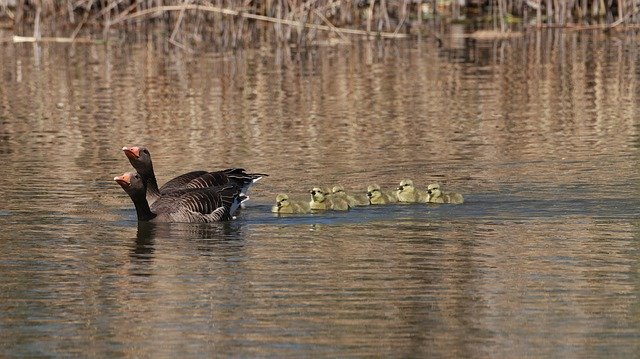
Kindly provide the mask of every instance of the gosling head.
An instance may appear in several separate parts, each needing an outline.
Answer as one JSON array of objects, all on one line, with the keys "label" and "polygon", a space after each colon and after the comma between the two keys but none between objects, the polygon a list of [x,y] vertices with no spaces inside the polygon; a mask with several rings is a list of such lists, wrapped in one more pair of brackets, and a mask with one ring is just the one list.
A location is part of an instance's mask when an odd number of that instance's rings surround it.
[{"label": "gosling head", "polygon": [[310,192],[312,200],[312,201],[319,202],[323,202],[325,199],[325,191],[322,189],[318,187],[314,187]]},{"label": "gosling head", "polygon": [[408,193],[413,192],[415,188],[412,180],[408,179],[405,179],[401,181],[399,187],[397,187],[397,190],[402,193],[403,192]]},{"label": "gosling head", "polygon": [[376,184],[368,186],[367,191],[367,195],[371,201],[372,198],[373,199],[375,199],[381,197],[382,193],[381,194],[380,186]]},{"label": "gosling head", "polygon": [[288,195],[284,194],[278,194],[276,197],[276,206],[279,208],[289,207],[290,203]]},{"label": "gosling head", "polygon": [[441,194],[440,187],[438,183],[432,183],[434,184],[429,184],[427,188],[427,193],[432,197],[439,197]]},{"label": "gosling head", "polygon": [[337,185],[332,188],[332,193],[335,194],[340,194],[345,192],[345,191],[343,186]]}]

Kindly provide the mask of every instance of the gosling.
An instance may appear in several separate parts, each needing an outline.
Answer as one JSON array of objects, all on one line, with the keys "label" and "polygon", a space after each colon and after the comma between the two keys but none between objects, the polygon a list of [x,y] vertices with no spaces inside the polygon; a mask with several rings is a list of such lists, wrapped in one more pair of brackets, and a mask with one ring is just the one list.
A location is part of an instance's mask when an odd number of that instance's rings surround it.
[{"label": "gosling", "polygon": [[285,214],[302,214],[310,212],[309,204],[305,202],[291,201],[287,194],[278,194],[276,197],[276,204],[272,208],[272,213]]},{"label": "gosling", "polygon": [[445,193],[440,190],[439,184],[435,183],[428,185],[427,189],[428,195],[428,203],[440,203],[463,204],[464,200],[463,196],[459,193],[453,192]]},{"label": "gosling", "polygon": [[356,197],[349,194],[345,192],[343,186],[337,185],[332,188],[332,198],[337,198],[345,200],[351,208],[358,206],[364,206],[369,205],[369,201],[368,197],[364,196],[360,196]]},{"label": "gosling", "polygon": [[369,199],[370,204],[375,205],[393,203],[397,203],[397,198],[393,195],[382,192],[380,186],[376,184],[368,186],[367,191],[367,195]]},{"label": "gosling", "polygon": [[311,201],[309,202],[309,206],[311,210],[320,211],[331,210],[344,211],[349,210],[349,204],[344,199],[336,198],[330,199],[327,195],[324,190],[318,187],[314,187],[310,192],[311,196]]},{"label": "gosling", "polygon": [[400,184],[397,188],[396,195],[399,202],[410,203],[428,203],[429,196],[427,192],[417,189],[414,185],[413,181],[409,179],[405,179],[400,182]]}]

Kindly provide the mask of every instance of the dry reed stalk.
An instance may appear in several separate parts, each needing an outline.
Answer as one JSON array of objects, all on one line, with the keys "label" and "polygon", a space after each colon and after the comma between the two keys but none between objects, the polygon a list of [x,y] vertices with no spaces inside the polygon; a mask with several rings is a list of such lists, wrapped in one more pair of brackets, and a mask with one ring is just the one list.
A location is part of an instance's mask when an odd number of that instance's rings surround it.
[{"label": "dry reed stalk", "polygon": [[639,12],[640,12],[640,8],[636,7],[635,8],[632,12],[630,12],[623,17],[620,18],[616,21],[607,26],[606,25],[606,29],[611,29],[616,27],[620,25],[626,21],[630,18],[634,16]]},{"label": "dry reed stalk", "polygon": [[214,6],[190,4],[188,5],[178,5],[158,6],[137,12],[130,15],[120,16],[111,22],[112,25],[142,17],[148,16],[149,14],[175,11],[179,11],[183,9],[204,11],[218,13],[231,16],[239,16],[256,20],[270,22],[282,25],[294,26],[301,26],[312,29],[327,31],[336,31],[345,34],[366,36],[375,35],[384,38],[406,38],[407,34],[396,34],[388,32],[377,32],[373,33],[361,30],[345,28],[332,27],[324,25],[304,23],[297,21],[271,17],[267,16],[248,13],[238,11]]},{"label": "dry reed stalk", "polygon": [[333,30],[333,32],[337,34],[344,42],[348,43],[350,42],[346,37],[346,36],[339,31],[338,30],[319,10],[315,10],[314,13]]},{"label": "dry reed stalk", "polygon": [[400,9],[401,20],[396,27],[394,31],[394,35],[395,34],[399,33],[400,28],[402,27],[406,20],[407,16],[407,1],[409,0],[403,0],[401,10]]},{"label": "dry reed stalk", "polygon": [[[170,42],[174,42],[176,36],[184,17],[184,13],[186,9],[184,6],[183,7],[183,8],[180,12],[178,18],[171,35],[170,38]],[[190,3],[190,0],[184,0],[183,5],[184,5],[187,5]]]},{"label": "dry reed stalk", "polygon": [[[386,31],[390,31],[390,21],[387,8],[387,1],[385,0],[380,0],[380,5],[381,21],[380,19],[381,24],[384,23],[385,29]],[[378,25],[378,31],[380,31],[382,27]]]},{"label": "dry reed stalk", "polygon": [[373,18],[373,13],[375,2],[376,1],[370,1],[370,2],[367,15],[367,24],[366,29],[367,33],[370,33],[371,31],[371,25]]},{"label": "dry reed stalk", "polygon": [[31,36],[32,37],[18,36],[16,35],[11,38],[3,41],[5,42],[22,43],[50,42],[57,43],[96,43],[100,42],[92,39],[82,38],[60,37],[42,37],[38,38]]},{"label": "dry reed stalk", "polygon": [[34,31],[33,29],[34,34],[33,37],[37,40],[41,38],[40,27],[41,6],[41,2],[40,1],[36,1],[36,9],[34,25]]},{"label": "dry reed stalk", "polygon": [[87,5],[88,7],[86,8],[85,13],[81,22],[77,25],[72,34],[69,38],[75,39],[77,35],[81,29],[87,21],[90,13],[90,9],[93,4],[93,2],[92,2]]},{"label": "dry reed stalk", "polygon": [[[342,41],[348,41],[348,35],[389,38],[400,38],[408,36],[401,31],[422,24],[422,5],[428,2],[433,5],[432,13],[437,14],[437,0],[369,0],[364,8],[355,0],[121,0],[16,0],[15,7],[10,10],[3,7],[0,16],[11,17],[16,30],[29,21],[32,25],[32,34],[35,39],[46,34],[47,24],[61,26],[60,20],[75,27],[70,37],[74,40],[87,24],[102,26],[104,39],[113,25],[129,26],[129,22],[156,17],[166,22],[172,30],[169,41],[183,47],[187,35],[198,42],[201,32],[213,33],[213,42],[221,46],[235,46],[250,39],[257,33],[266,38],[273,35],[280,41],[296,41],[300,44],[315,37],[315,32],[322,31],[339,36]],[[536,27],[570,27],[575,29],[574,21],[585,21],[607,15],[606,21],[611,24],[597,27],[607,30],[618,27],[633,28],[632,24],[637,24],[640,0],[488,0],[489,11],[495,30],[508,31],[510,26],[505,19],[509,16],[527,16],[530,7],[536,10]],[[450,15],[457,16],[461,8],[455,0],[449,7]],[[275,24],[270,32],[260,33],[266,23]],[[543,25],[543,10],[547,17]],[[439,24],[437,20],[432,22],[435,27]],[[362,30],[350,26],[367,28]]]}]

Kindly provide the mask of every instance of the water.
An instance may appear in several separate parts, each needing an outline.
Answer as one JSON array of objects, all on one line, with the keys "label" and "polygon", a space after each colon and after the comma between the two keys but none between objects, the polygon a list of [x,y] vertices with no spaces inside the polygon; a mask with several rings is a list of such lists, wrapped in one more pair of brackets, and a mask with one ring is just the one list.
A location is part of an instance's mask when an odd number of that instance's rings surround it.
[{"label": "water", "polygon": [[[634,35],[606,36],[574,32],[549,32],[501,42],[468,44],[448,39],[440,50],[429,41],[311,48],[306,51],[266,48],[242,52],[189,54],[165,48],[161,41],[130,45],[64,45],[0,44],[0,159],[2,166],[0,193],[0,346],[3,356],[194,357],[358,357],[633,357],[640,351],[639,178],[639,53]],[[131,168],[119,148],[137,143],[150,148],[160,183],[188,170],[239,167],[271,174],[256,185],[247,208],[231,224],[137,224],[132,204],[112,178]],[[313,186],[341,184],[354,193],[374,182],[391,189],[405,177],[424,187],[432,181],[465,195],[465,205],[404,205],[358,208],[350,212],[278,217],[269,212],[279,191],[304,200]]]}]

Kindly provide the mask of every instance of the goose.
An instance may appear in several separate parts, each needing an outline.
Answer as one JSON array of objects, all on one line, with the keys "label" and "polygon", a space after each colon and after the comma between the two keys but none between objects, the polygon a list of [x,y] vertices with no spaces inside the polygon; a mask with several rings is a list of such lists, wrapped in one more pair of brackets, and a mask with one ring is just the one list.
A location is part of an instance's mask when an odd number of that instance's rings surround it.
[{"label": "goose", "polygon": [[428,202],[428,193],[424,191],[417,189],[414,185],[413,181],[409,179],[405,179],[400,182],[399,187],[397,187],[396,195],[399,201],[399,202],[410,203],[414,203],[418,202],[420,203],[424,203]]},{"label": "goose", "polygon": [[367,195],[371,204],[374,205],[393,203],[397,203],[397,199],[394,195],[382,192],[380,186],[376,184],[374,184],[367,187]]},{"label": "goose", "polygon": [[463,196],[459,193],[453,192],[447,193],[443,193],[440,189],[439,183],[433,183],[428,185],[427,189],[428,195],[428,202],[433,203],[440,203],[463,204],[464,200]]},{"label": "goose", "polygon": [[147,185],[140,173],[128,172],[113,178],[131,198],[135,207],[138,220],[145,222],[179,222],[202,223],[224,221],[232,219],[235,212],[243,201],[249,199],[240,192],[240,187],[232,185],[192,189],[177,190],[161,196],[150,206],[146,198]]},{"label": "goose", "polygon": [[343,186],[337,185],[332,188],[332,197],[339,198],[345,200],[349,205],[349,207],[363,206],[370,205],[368,197],[364,196],[360,196],[357,198],[349,194],[345,191]]},{"label": "goose", "polygon": [[344,211],[349,210],[349,205],[345,200],[338,198],[329,198],[324,190],[319,187],[315,187],[310,191],[311,197],[309,204],[310,210],[333,210]]},{"label": "goose", "polygon": [[191,188],[202,188],[232,184],[241,187],[242,193],[246,195],[250,186],[267,174],[247,174],[243,168],[231,168],[215,172],[199,171],[194,171],[183,174],[172,179],[159,188],[157,183],[149,150],[144,147],[134,146],[136,147],[123,147],[122,150],[145,183],[147,188],[146,197],[150,206],[163,194],[180,189]]},{"label": "goose", "polygon": [[287,194],[278,194],[276,197],[276,204],[272,208],[272,213],[287,214],[301,214],[310,212],[309,204],[305,202],[291,201]]}]

